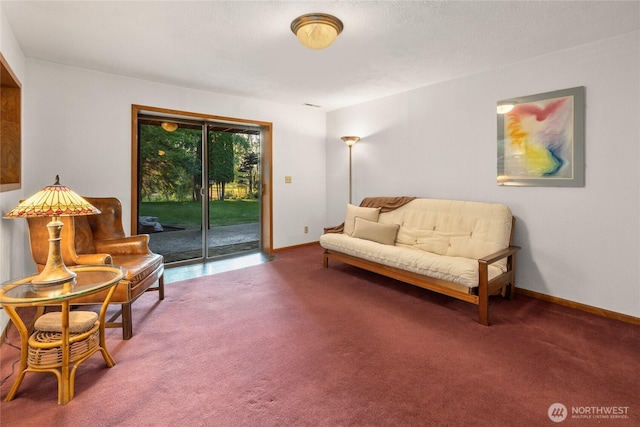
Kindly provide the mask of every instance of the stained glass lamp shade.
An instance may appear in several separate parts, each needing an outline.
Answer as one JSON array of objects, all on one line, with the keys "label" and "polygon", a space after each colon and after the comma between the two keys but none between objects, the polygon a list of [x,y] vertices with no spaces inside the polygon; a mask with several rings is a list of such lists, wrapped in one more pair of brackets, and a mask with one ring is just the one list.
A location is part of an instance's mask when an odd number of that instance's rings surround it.
[{"label": "stained glass lamp shade", "polygon": [[67,269],[62,258],[60,244],[60,235],[63,224],[58,218],[62,216],[75,216],[99,214],[100,211],[83,198],[68,188],[59,183],[59,177],[57,176],[54,185],[47,186],[32,196],[23,201],[6,215],[5,218],[18,218],[51,217],[52,221],[48,223],[49,237],[49,248],[47,262],[45,268],[31,283],[35,286],[49,286],[62,284],[76,279],[76,274]]}]

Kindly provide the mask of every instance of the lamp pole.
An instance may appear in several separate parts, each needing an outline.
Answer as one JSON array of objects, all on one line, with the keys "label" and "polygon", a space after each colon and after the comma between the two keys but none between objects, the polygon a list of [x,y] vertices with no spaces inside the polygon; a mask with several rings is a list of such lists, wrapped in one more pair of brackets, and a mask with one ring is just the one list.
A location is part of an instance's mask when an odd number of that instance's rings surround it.
[{"label": "lamp pole", "polygon": [[347,144],[349,151],[349,203],[352,204],[352,149],[353,145],[361,139],[357,136],[344,136],[340,139]]},{"label": "lamp pole", "polygon": [[353,145],[348,145],[349,153],[349,204],[353,203],[352,202],[352,149]]}]

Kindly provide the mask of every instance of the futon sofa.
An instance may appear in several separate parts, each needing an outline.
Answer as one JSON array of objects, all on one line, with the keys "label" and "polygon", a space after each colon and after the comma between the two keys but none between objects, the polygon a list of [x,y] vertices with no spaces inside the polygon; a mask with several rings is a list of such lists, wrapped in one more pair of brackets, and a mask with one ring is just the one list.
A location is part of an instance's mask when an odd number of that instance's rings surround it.
[{"label": "futon sofa", "polygon": [[360,206],[348,205],[344,223],[339,226],[325,229],[325,233],[320,237],[320,243],[323,248],[323,264],[325,268],[329,266],[329,259],[333,259],[478,305],[479,323],[489,325],[488,306],[489,295],[500,295],[513,299],[515,284],[515,255],[520,248],[511,244],[515,219],[507,206],[501,204],[465,201],[404,197],[371,197],[363,200]]}]

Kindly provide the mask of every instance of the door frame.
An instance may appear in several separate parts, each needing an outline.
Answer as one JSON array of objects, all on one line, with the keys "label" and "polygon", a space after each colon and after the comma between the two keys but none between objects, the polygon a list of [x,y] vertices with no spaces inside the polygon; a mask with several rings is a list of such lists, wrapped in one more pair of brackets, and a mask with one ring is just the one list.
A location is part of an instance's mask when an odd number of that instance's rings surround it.
[{"label": "door frame", "polygon": [[139,161],[138,156],[139,152],[138,131],[138,115],[142,113],[151,113],[159,116],[166,115],[170,117],[182,117],[186,119],[244,124],[249,124],[259,126],[261,130],[260,166],[261,190],[260,209],[261,239],[261,251],[265,254],[271,256],[273,252],[273,195],[271,190],[272,186],[272,123],[254,120],[242,119],[219,116],[155,107],[132,104],[131,117],[131,211],[131,235],[138,234],[138,167]]}]

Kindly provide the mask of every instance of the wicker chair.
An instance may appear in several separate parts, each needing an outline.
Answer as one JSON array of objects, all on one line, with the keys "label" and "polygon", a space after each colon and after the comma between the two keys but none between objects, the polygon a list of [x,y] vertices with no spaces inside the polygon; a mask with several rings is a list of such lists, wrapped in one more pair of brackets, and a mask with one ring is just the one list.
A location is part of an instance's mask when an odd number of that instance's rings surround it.
[{"label": "wicker chair", "polygon": [[[100,198],[84,197],[103,213],[97,215],[59,218],[64,224],[61,234],[61,250],[64,263],[69,266],[91,264],[113,264],[128,269],[125,278],[118,283],[110,304],[121,304],[121,309],[107,321],[106,327],[122,327],[124,340],[130,339],[133,335],[132,314],[131,306],[135,300],[147,291],[159,291],[159,300],[164,300],[164,261],[162,256],[151,252],[148,247],[149,236],[145,234],[126,237],[122,224],[122,209],[120,201],[115,198]],[[46,225],[50,218],[28,218],[31,254],[40,272],[46,264],[48,249],[48,232]],[[100,304],[104,301],[107,291],[74,300],[74,305],[93,305]],[[121,317],[121,322],[115,321]]]}]

